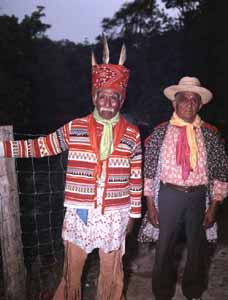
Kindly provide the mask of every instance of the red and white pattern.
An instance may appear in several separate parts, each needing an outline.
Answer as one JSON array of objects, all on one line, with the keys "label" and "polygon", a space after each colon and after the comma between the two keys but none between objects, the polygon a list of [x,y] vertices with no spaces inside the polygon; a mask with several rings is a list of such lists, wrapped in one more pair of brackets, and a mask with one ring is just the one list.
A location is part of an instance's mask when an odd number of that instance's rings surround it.
[{"label": "red and white pattern", "polygon": [[94,94],[95,90],[103,88],[110,89],[112,89],[116,91],[121,94],[123,98],[125,98],[126,90],[127,85],[129,77],[129,70],[125,67],[123,65],[105,64],[100,64],[102,65],[97,65],[93,66],[92,71],[92,94]]},{"label": "red and white pattern", "polygon": [[[103,126],[97,123],[91,114],[82,118],[73,120],[56,131],[46,136],[31,140],[8,141],[0,142],[0,152],[6,157],[42,157],[59,154],[64,151],[68,150],[68,158],[65,189],[65,197],[64,206],[72,208],[86,208],[91,209],[97,205],[96,192],[97,185],[96,180],[96,175],[99,159],[94,148],[91,131],[94,129],[96,134],[103,130]],[[132,218],[137,218],[141,217],[141,198],[142,190],[141,167],[141,144],[139,132],[137,128],[121,117],[118,123],[114,129],[120,124],[122,129],[118,143],[116,143],[113,151],[107,160],[107,177],[105,183],[103,207],[103,212],[106,211],[131,208],[130,214]],[[101,127],[97,132],[97,127]]]},{"label": "red and white pattern", "polygon": [[[176,147],[175,147],[178,137],[179,132],[179,128],[173,126],[169,126],[166,133],[161,152],[161,159],[162,163],[161,172],[161,181],[171,183],[176,185],[187,186],[206,185],[208,182],[208,177],[206,173],[207,167],[207,162],[206,151],[204,145],[204,140],[201,129],[196,129],[196,137],[198,148],[198,162],[196,168],[190,172],[189,177],[184,181],[182,177],[182,173],[181,166],[178,166],[176,162]],[[213,182],[212,199],[218,201],[222,201],[227,195],[228,187],[228,183],[215,180]],[[153,197],[154,186],[153,179],[149,179],[145,178],[144,185],[144,195]],[[172,149],[172,151],[169,150]]]},{"label": "red and white pattern", "polygon": [[124,249],[125,240],[127,224],[129,219],[129,209],[123,209],[115,211],[109,211],[102,214],[101,207],[97,207],[99,208],[90,209],[88,214],[88,218],[87,225],[83,222],[77,214],[76,209],[72,208],[67,208],[65,216],[63,229],[62,236],[64,240],[67,240],[79,246],[86,252],[88,253],[92,252],[94,248],[100,248],[107,253],[111,251],[120,249]]},{"label": "red and white pattern", "polygon": [[124,255],[125,244],[126,230],[130,214],[129,208],[123,208],[113,211],[106,211],[103,215],[102,210],[102,205],[104,188],[105,174],[106,168],[104,164],[102,175],[99,181],[99,186],[97,189],[97,208],[93,208],[89,209],[88,213],[88,217],[87,224],[84,223],[77,214],[76,209],[74,208],[68,208],[65,215],[63,228],[62,235],[63,239],[71,242],[77,245],[87,253],[91,253],[93,249],[100,248],[107,253],[111,251],[121,249]]}]

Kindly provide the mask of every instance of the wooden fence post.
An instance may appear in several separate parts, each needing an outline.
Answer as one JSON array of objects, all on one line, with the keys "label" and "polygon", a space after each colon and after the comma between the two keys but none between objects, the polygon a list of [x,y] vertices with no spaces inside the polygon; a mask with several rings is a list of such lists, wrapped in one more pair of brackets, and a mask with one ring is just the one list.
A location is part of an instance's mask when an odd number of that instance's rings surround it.
[{"label": "wooden fence post", "polygon": [[[0,233],[2,258],[4,285],[5,298],[8,300],[26,300],[26,270],[24,264],[23,248],[22,243],[20,220],[19,197],[17,191],[17,180],[14,159],[8,158],[0,158]],[[0,126],[0,140],[6,140],[13,139],[13,130],[12,126]]]}]

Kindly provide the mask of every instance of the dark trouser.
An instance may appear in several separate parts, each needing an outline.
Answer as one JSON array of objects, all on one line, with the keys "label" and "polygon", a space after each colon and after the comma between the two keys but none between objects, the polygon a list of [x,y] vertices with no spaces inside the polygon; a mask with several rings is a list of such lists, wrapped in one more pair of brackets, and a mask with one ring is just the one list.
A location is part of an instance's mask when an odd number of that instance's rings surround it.
[{"label": "dark trouser", "polygon": [[177,277],[177,265],[175,259],[175,247],[178,241],[181,232],[185,231],[187,252],[187,258],[182,283],[182,289],[184,296],[190,299],[200,297],[207,286],[207,244],[205,232],[202,226],[203,220],[205,213],[205,188],[203,187],[196,191],[188,193],[178,191],[161,184],[159,195],[159,213],[160,233],[157,245],[154,265],[152,279],[153,290],[156,300],[170,300],[174,296]]}]

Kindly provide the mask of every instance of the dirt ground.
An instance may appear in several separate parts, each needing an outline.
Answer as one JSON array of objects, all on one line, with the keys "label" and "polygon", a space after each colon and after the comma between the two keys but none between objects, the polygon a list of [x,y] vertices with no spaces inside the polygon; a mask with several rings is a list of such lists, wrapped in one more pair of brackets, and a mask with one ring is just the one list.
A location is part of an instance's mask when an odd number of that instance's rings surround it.
[{"label": "dirt ground", "polygon": [[[125,281],[126,291],[125,289],[126,300],[154,300],[152,293],[151,275],[154,256],[155,251],[153,247],[148,246],[140,246],[141,248],[137,257],[132,259],[131,263],[125,271]],[[203,299],[208,300],[228,300],[228,245],[219,245],[216,250],[212,258],[209,275],[209,281],[208,290],[203,294]],[[86,271],[87,271],[83,281],[83,300],[91,300],[95,299],[95,292],[97,283],[98,267],[98,258],[96,253],[93,253],[93,258],[91,257],[87,265]],[[175,296],[172,300],[181,300],[185,299],[181,291],[181,275],[182,275],[185,258],[185,249],[183,255],[179,269],[179,277]]]},{"label": "dirt ground", "polygon": [[[125,280],[125,292],[126,300],[154,300],[152,293],[152,289],[151,276],[154,259],[155,250],[154,245],[146,244],[138,244],[135,235],[128,238],[126,248],[126,254],[124,258]],[[228,300],[228,200],[226,200],[220,209],[218,221],[219,229],[219,237],[217,247],[212,251],[210,268],[209,273],[209,282],[207,291],[203,294],[203,300]],[[40,267],[37,263],[37,271],[35,263],[31,274],[39,276],[29,279],[28,288],[31,292],[28,300],[51,300],[54,291],[61,275],[62,270],[61,263],[58,263],[54,269],[48,271],[47,275],[43,280],[43,292],[40,293],[40,284],[38,284],[37,277],[40,281]],[[97,250],[88,256],[85,268],[82,283],[83,300],[94,300],[95,296],[99,269],[99,260]],[[180,256],[180,250],[183,249],[182,244],[178,251],[179,257],[181,257],[179,265],[179,275],[174,300],[184,300],[181,290],[181,281],[186,254],[184,249],[182,255]],[[3,293],[4,288],[2,280],[0,280],[0,299],[5,300]]]},{"label": "dirt ground", "polygon": [[[152,293],[151,275],[155,250],[153,245],[145,244],[137,245],[133,237],[127,244],[127,254],[125,258],[125,290],[126,300],[154,300]],[[225,202],[220,209],[218,225],[219,225],[219,239],[216,248],[212,247],[210,248],[211,258],[209,273],[209,282],[207,291],[203,294],[203,300],[228,300],[228,201]],[[83,281],[83,300],[91,300],[95,299],[95,294],[99,264],[97,253],[93,253],[89,259],[87,264]],[[179,249],[184,249],[182,253],[182,257],[179,264],[179,276],[175,296],[172,300],[183,300],[185,299],[181,291],[181,279],[184,267],[186,252],[184,248]]]}]

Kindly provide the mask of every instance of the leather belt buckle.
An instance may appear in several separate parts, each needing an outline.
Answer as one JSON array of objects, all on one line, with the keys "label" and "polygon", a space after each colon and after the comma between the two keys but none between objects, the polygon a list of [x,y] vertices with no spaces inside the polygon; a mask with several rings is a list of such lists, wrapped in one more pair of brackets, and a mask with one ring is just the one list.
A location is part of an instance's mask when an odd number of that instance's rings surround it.
[{"label": "leather belt buckle", "polygon": [[186,194],[187,193],[191,191],[191,188],[186,186],[184,188],[183,186],[183,190]]},{"label": "leather belt buckle", "polygon": [[193,186],[186,186],[185,188],[185,192],[188,193],[189,192],[193,192],[197,190],[197,187]]},{"label": "leather belt buckle", "polygon": [[163,184],[175,190],[186,193],[194,192],[199,191],[202,187],[206,187],[204,185],[192,186],[182,186],[169,183],[164,183],[163,181]]}]

